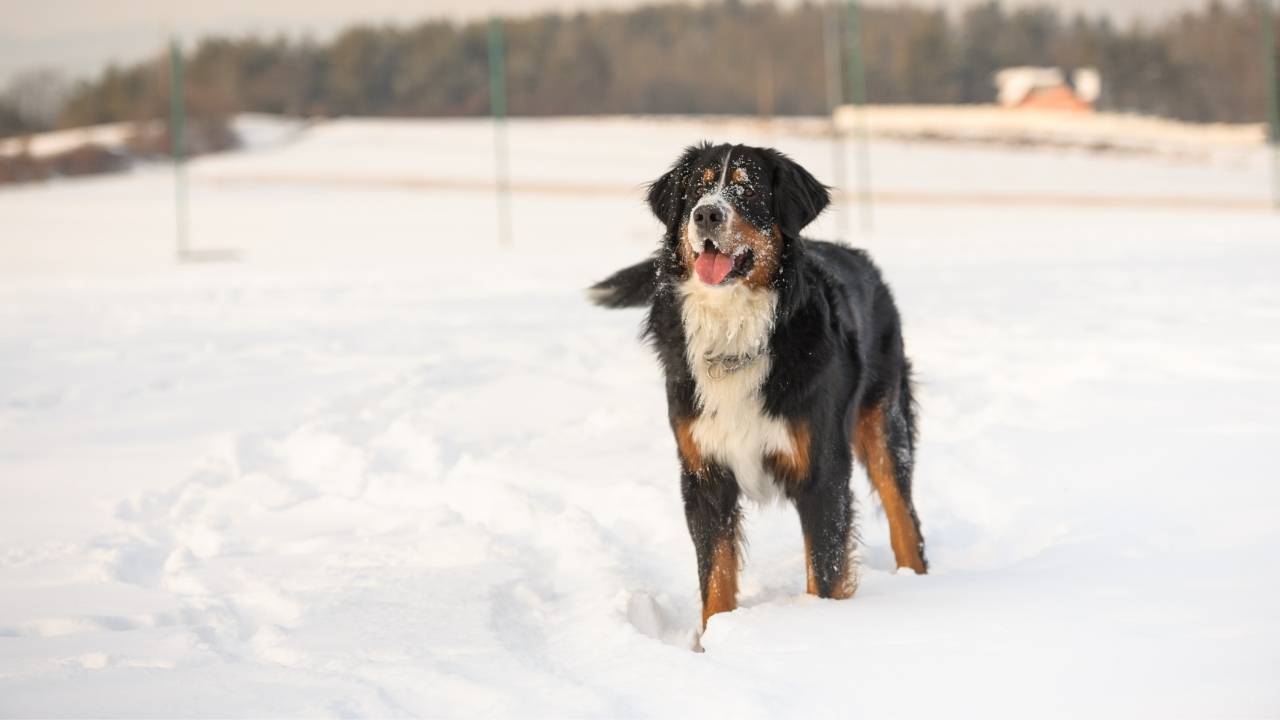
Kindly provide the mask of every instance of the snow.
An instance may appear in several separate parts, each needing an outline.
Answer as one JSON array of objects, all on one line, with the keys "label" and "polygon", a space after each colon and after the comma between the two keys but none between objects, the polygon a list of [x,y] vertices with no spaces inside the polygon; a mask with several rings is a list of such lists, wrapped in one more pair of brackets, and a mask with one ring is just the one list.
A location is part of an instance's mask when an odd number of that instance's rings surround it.
[{"label": "snow", "polygon": [[[636,338],[641,313],[592,308],[581,288],[650,251],[658,232],[639,195],[687,143],[706,137],[777,145],[830,182],[830,159],[820,138],[743,121],[513,121],[514,245],[498,248],[488,183],[492,129],[483,121],[343,121],[317,125],[288,140],[191,164],[193,246],[241,249],[243,263],[173,265],[170,177],[163,169],[0,189],[0,712],[7,716],[777,716],[781,715],[1264,716],[1280,712],[1275,448],[1280,446],[1280,216],[1246,205],[1266,200],[1267,159],[1260,149],[1197,159],[895,142],[873,144],[878,205],[873,235],[857,239],[881,264],[903,311],[908,348],[918,372],[923,419],[916,490],[932,574],[895,573],[885,524],[860,475],[863,581],[852,601],[807,598],[798,523],[785,506],[748,510],[749,547],[739,611],[713,617],[696,654],[697,584],[657,364]],[[1128,196],[1123,206],[1068,202],[1082,196]],[[814,236],[835,235],[839,212],[816,222]],[[1223,206],[1148,202],[1159,197],[1212,199]],[[1038,202],[1005,203],[1001,193],[1035,193]]]},{"label": "snow", "polygon": [[[1264,123],[1226,123],[1200,124],[1125,113],[1103,112],[1081,113],[1057,110],[1003,107],[999,105],[872,105],[861,109],[846,104],[835,111],[835,121],[846,132],[856,132],[860,113],[871,136],[889,139],[897,138],[989,143],[1007,146],[1049,146],[1100,151],[1151,154],[1196,158],[1254,152],[1266,143],[1267,132]],[[1008,100],[1015,103],[1037,84],[1062,85],[1062,72],[1056,68],[1012,68],[1014,81],[1008,88]],[[1078,68],[1075,86],[1081,93],[1089,82],[1079,75],[1092,69]],[[1050,77],[1035,77],[1045,71]],[[1001,88],[1002,102],[1007,93]]]},{"label": "snow", "polygon": [[[118,122],[18,136],[0,139],[0,155],[16,155],[25,151],[35,157],[44,157],[65,153],[87,144],[95,144],[123,151],[138,130],[138,124],[131,122]],[[303,124],[297,120],[257,113],[245,113],[235,117],[232,128],[241,144],[247,148],[258,148],[267,147],[285,142],[299,132]]]},{"label": "snow", "polygon": [[0,139],[0,155],[16,155],[25,151],[36,157],[40,157],[64,153],[86,144],[96,144],[114,148],[123,148],[135,131],[135,123],[119,122],[31,134]]}]

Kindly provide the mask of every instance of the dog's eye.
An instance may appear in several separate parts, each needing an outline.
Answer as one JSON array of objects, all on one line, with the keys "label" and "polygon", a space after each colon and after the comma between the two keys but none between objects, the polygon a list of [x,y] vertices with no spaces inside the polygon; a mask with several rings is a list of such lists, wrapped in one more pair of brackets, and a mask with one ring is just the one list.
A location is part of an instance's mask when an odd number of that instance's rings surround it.
[{"label": "dog's eye", "polygon": [[751,187],[745,187],[741,193],[746,197],[754,197],[756,193]]}]

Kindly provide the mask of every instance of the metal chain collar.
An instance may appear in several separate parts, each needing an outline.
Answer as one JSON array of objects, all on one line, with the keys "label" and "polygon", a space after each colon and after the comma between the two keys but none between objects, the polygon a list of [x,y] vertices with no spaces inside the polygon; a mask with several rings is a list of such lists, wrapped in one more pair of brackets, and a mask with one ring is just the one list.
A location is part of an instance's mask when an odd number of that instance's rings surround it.
[{"label": "metal chain collar", "polygon": [[734,355],[707,355],[703,357],[707,365],[708,373],[712,379],[722,379],[752,364],[765,352],[762,348],[750,353]]}]

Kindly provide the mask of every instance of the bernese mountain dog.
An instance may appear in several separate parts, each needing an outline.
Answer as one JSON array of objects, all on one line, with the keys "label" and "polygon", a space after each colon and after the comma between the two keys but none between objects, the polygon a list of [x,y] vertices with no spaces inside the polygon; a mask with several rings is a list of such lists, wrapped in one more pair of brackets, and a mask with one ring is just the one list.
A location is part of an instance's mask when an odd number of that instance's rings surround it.
[{"label": "bernese mountain dog", "polygon": [[848,598],[857,586],[855,510],[850,481],[855,456],[864,468],[886,512],[896,565],[924,574],[927,569],[923,538],[911,495],[916,430],[910,364],[905,354],[899,314],[881,274],[864,251],[801,237],[799,232],[829,205],[828,189],[797,163],[771,148],[705,143],[687,148],[671,169],[650,185],[646,200],[665,228],[661,246],[652,257],[616,273],[591,288],[593,301],[610,308],[649,306],[643,334],[653,344],[664,372],[670,420],[681,469],[681,488],[688,528],[696,551],[704,629],[709,616],[735,609],[742,550],[739,504],[744,497],[762,503],[785,497],[798,511],[804,538],[808,593],[827,598]]}]

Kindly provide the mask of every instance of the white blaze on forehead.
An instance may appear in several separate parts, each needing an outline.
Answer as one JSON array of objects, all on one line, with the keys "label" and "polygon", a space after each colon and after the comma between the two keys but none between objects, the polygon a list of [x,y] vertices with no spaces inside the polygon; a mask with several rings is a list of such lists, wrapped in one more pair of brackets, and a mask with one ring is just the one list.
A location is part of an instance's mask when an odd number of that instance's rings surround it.
[{"label": "white blaze on forehead", "polygon": [[698,236],[696,228],[692,221],[693,215],[698,209],[707,205],[718,205],[722,207],[725,213],[725,224],[729,223],[732,219],[735,211],[731,203],[723,202],[724,198],[723,192],[727,181],[733,146],[729,146],[722,164],[719,181],[716,187],[702,196],[690,211],[689,215],[686,221],[686,240],[695,255],[701,254],[703,245],[701,240]]},{"label": "white blaze on forehead", "polygon": [[727,173],[733,149],[731,145],[726,152],[726,156],[723,162],[720,179],[719,183],[717,187],[717,191],[722,191],[726,183]]}]

